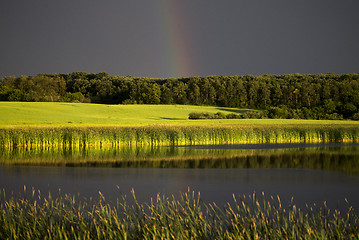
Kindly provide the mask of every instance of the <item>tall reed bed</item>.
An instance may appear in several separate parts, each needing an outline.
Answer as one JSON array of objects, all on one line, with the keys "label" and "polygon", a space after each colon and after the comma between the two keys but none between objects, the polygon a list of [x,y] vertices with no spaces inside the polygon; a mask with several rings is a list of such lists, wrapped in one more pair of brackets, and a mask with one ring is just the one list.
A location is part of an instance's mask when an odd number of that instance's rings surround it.
[{"label": "tall reed bed", "polygon": [[152,146],[165,145],[217,144],[246,143],[296,143],[333,142],[359,142],[359,128],[355,125],[344,125],[340,126],[326,125],[300,125],[296,126],[292,125],[221,125],[185,126],[181,125],[149,125],[151,126],[133,127],[110,127],[106,126],[102,127],[24,127],[0,128],[0,146],[73,146],[106,145],[118,146],[125,145],[150,145]]},{"label": "tall reed bed", "polygon": [[283,206],[279,197],[266,199],[264,195],[258,196],[254,195],[239,197],[233,195],[233,203],[229,203],[223,207],[219,207],[215,203],[209,204],[203,202],[198,194],[189,191],[180,195],[179,197],[159,195],[148,203],[139,203],[136,199],[135,193],[132,191],[132,204],[128,204],[125,196],[115,204],[106,201],[104,196],[100,193],[98,201],[82,199],[73,195],[61,195],[54,198],[50,193],[45,197],[32,188],[29,198],[21,197],[7,199],[4,189],[0,192],[1,196],[0,209],[0,239],[359,239],[359,218],[351,207],[342,213],[337,210],[332,211],[324,205],[320,207],[313,207],[303,210],[297,208],[293,201]]}]

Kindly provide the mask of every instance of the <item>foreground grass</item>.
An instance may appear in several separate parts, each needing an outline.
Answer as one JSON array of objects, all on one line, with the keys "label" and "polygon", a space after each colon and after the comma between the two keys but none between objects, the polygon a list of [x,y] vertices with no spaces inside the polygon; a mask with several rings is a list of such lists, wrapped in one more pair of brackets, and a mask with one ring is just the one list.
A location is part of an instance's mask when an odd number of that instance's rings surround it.
[{"label": "foreground grass", "polygon": [[182,193],[179,198],[158,195],[156,199],[147,204],[138,203],[134,191],[132,193],[134,204],[127,204],[125,196],[115,204],[108,203],[100,192],[100,201],[82,200],[72,195],[60,196],[53,199],[50,193],[47,197],[42,197],[40,192],[32,191],[30,199],[23,197],[13,198],[6,200],[4,189],[1,193],[0,210],[0,239],[359,239],[359,218],[350,206],[346,212],[332,211],[328,209],[325,204],[321,207],[309,208],[303,211],[295,206],[293,202],[286,206],[282,205],[279,197],[266,200],[264,195],[257,197],[256,195],[240,198],[233,196],[234,202],[223,207],[219,207],[214,204],[204,204],[198,195],[193,192]]}]

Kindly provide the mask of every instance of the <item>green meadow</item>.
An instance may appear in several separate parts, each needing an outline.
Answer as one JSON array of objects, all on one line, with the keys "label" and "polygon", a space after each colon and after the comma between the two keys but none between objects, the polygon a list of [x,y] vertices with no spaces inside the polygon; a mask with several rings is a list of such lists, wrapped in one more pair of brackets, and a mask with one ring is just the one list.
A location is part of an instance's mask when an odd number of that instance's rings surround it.
[{"label": "green meadow", "polygon": [[188,119],[188,114],[192,112],[222,112],[226,114],[233,112],[240,113],[249,109],[242,109],[198,106],[176,105],[104,105],[77,103],[54,103],[0,102],[0,146],[76,146],[109,145],[115,146],[126,145],[177,145],[210,144],[259,143],[294,143],[303,142],[307,143],[320,142],[358,142],[359,136],[359,124],[355,121],[338,121],[326,120],[322,121],[310,120],[278,119],[220,119],[192,120]]},{"label": "green meadow", "polygon": [[225,113],[238,112],[243,112],[247,110],[201,106],[177,105],[111,105],[83,103],[62,103],[40,102],[0,102],[0,126],[93,126],[124,126],[162,124],[206,124],[229,123],[238,123],[238,121],[229,120],[205,121],[189,121],[188,114],[192,112],[208,112],[212,113],[221,112]]},{"label": "green meadow", "polygon": [[211,125],[215,124],[238,125],[327,125],[352,125],[359,126],[359,122],[355,121],[315,120],[275,119],[235,119],[189,120],[188,115],[192,112],[205,112],[214,113],[221,112],[225,114],[234,113],[242,113],[250,109],[243,109],[207,106],[179,105],[113,105],[82,103],[42,102],[0,102],[0,127],[39,126],[133,126],[173,124],[178,125]]}]

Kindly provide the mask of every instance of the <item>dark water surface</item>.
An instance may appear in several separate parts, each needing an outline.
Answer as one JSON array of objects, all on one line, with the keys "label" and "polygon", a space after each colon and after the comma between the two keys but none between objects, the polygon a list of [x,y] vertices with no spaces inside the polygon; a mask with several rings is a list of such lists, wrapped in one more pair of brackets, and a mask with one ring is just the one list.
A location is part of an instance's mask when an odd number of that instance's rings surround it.
[{"label": "dark water surface", "polygon": [[[178,192],[186,192],[188,188],[192,191],[201,192],[201,198],[206,202],[216,202],[219,206],[232,201],[232,194],[239,195],[247,195],[264,192],[268,197],[278,195],[284,201],[288,201],[293,197],[296,204],[303,208],[305,204],[311,205],[327,201],[329,207],[343,209],[346,205],[344,199],[346,198],[358,213],[359,207],[359,161],[359,145],[317,145],[308,147],[304,146],[300,147],[292,145],[283,150],[270,148],[262,145],[265,149],[251,149],[245,152],[232,151],[233,146],[209,150],[202,146],[197,149],[184,148],[174,149],[170,148],[142,150],[133,150],[139,159],[136,159],[131,151],[127,153],[126,157],[120,157],[119,148],[116,153],[109,150],[103,150],[95,154],[88,150],[78,153],[72,152],[62,155],[66,160],[54,160],[58,166],[38,166],[13,165],[9,163],[18,156],[27,156],[31,159],[53,159],[57,159],[58,152],[54,151],[54,156],[45,151],[34,150],[38,156],[31,155],[31,150],[17,150],[13,152],[3,152],[0,167],[0,188],[4,189],[8,195],[12,192],[16,194],[23,192],[23,187],[39,189],[45,196],[48,191],[56,194],[60,188],[62,193],[68,193],[79,194],[84,197],[97,197],[100,190],[109,200],[121,197],[120,192],[129,195],[132,187],[140,201],[148,201],[158,193],[178,196]],[[105,167],[88,167],[85,158],[95,157],[97,166],[103,163]],[[81,159],[84,164],[80,167],[66,167]]]}]

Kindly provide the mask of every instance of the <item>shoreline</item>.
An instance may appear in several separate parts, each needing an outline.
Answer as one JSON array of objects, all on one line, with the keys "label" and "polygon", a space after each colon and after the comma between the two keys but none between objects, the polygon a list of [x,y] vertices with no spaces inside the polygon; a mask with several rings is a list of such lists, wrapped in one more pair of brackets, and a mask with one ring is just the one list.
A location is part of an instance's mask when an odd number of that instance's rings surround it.
[{"label": "shoreline", "polygon": [[124,126],[80,127],[32,127],[0,128],[0,147],[41,146],[104,146],[108,145],[113,146],[126,146],[130,145],[137,146],[163,146],[167,145],[171,146],[198,145],[237,144],[290,143],[354,143],[359,142],[359,127],[355,125],[299,125],[295,126],[289,125],[200,125],[194,126],[172,125],[155,125],[128,127]]}]

